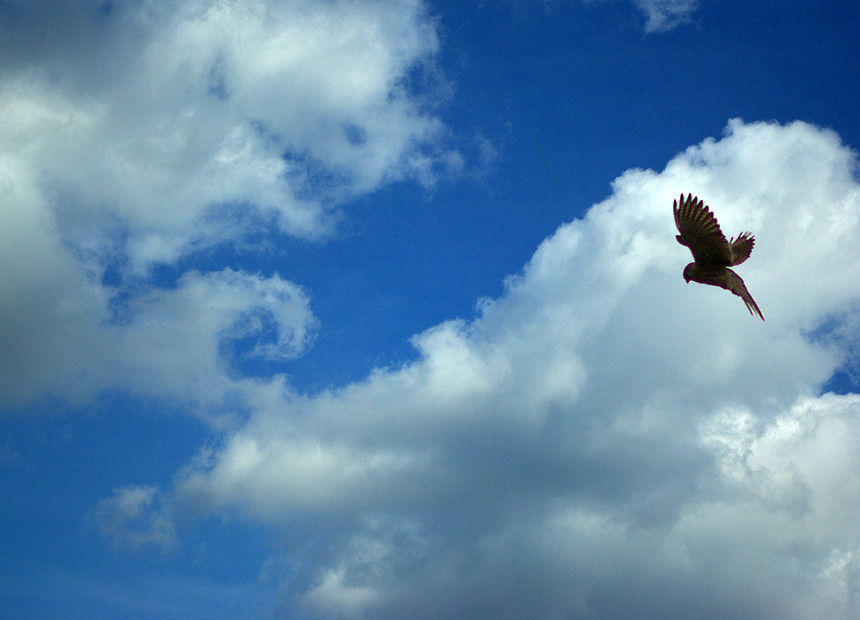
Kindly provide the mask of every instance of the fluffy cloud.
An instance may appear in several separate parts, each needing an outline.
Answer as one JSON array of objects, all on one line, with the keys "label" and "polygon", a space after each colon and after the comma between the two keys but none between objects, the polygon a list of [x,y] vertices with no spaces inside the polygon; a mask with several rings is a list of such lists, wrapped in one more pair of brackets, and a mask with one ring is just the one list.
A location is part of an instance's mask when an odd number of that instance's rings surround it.
[{"label": "fluffy cloud", "polygon": [[[97,363],[107,360],[114,381],[129,388],[154,395],[173,394],[204,404],[217,404],[227,393],[238,388],[244,380],[237,368],[237,356],[262,362],[289,359],[303,353],[315,334],[316,324],[306,294],[298,287],[276,276],[265,278],[227,270],[206,274],[188,272],[180,279],[178,289],[158,290],[135,299],[126,310],[128,316],[108,330],[107,345],[112,349],[97,357]],[[109,380],[105,377],[98,384],[105,385]]]},{"label": "fluffy cloud", "polygon": [[[313,238],[330,233],[337,205],[396,179],[413,178],[430,184],[440,169],[459,166],[458,154],[445,150],[442,125],[432,113],[432,95],[418,96],[410,81],[430,76],[437,43],[434,23],[419,0],[352,2],[191,2],[174,5],[87,2],[74,8],[51,2],[5,2],[0,31],[4,40],[4,63],[0,72],[0,220],[0,261],[5,267],[0,289],[0,406],[16,406],[50,391],[75,402],[107,387],[150,381],[168,386],[222,374],[214,348],[250,337],[241,331],[266,331],[285,320],[277,337],[240,354],[271,360],[298,352],[313,327],[304,294],[276,277],[263,281],[249,274],[186,275],[176,291],[147,291],[149,267],[174,262],[186,252],[229,241],[272,221],[289,234]],[[201,370],[190,371],[185,362],[160,358],[168,337],[193,347]],[[115,362],[128,350],[139,350],[135,369]],[[113,314],[124,303],[128,325],[118,325]],[[192,310],[206,310],[201,321]]]},{"label": "fluffy cloud", "polygon": [[[378,369],[361,382],[312,397],[288,393],[277,383],[255,386],[248,423],[180,471],[172,492],[175,501],[198,510],[235,513],[278,530],[286,538],[290,565],[303,567],[290,581],[287,614],[306,613],[313,617],[618,617],[726,617],[851,617],[856,611],[860,531],[851,515],[860,501],[859,400],[855,395],[818,394],[825,381],[856,352],[847,344],[855,334],[860,230],[856,155],[832,133],[800,122],[785,126],[734,120],[721,140],[708,139],[675,157],[662,172],[630,170],[616,180],[612,196],[546,239],[520,274],[509,278],[503,297],[482,302],[475,320],[446,322],[413,338],[421,359],[402,368]],[[729,235],[748,228],[757,234],[756,250],[740,270],[768,320],[753,321],[739,299],[719,289],[685,284],[679,274],[690,255],[675,240],[670,201],[688,189],[708,200]]]},{"label": "fluffy cloud", "polygon": [[[197,405],[200,414],[217,423],[224,398],[254,379],[243,376],[238,368],[241,361],[275,362],[300,355],[313,340],[317,325],[305,291],[275,275],[268,278],[227,270],[205,274],[190,272],[181,277],[176,288],[151,290],[123,305],[120,316],[109,317],[104,292],[71,269],[52,273],[50,279],[40,283],[45,295],[35,298],[30,280],[20,284],[21,296],[7,295],[8,316],[17,317],[15,322],[3,326],[4,350],[0,380],[3,407],[13,407],[27,402],[45,393],[79,405],[110,386],[162,398],[177,398]],[[72,274],[72,283],[61,280],[64,274]],[[90,292],[89,298],[77,299],[81,292]]]},{"label": "fluffy cloud", "polygon": [[[19,158],[61,206],[114,215],[132,227],[179,235],[209,204],[239,201],[280,212],[285,229],[299,234],[318,235],[324,228],[325,205],[374,189],[385,180],[416,174],[428,180],[433,159],[426,150],[442,129],[438,121],[423,110],[423,101],[409,91],[411,74],[428,65],[438,45],[433,24],[416,0],[391,3],[365,2],[304,3],[236,2],[195,2],[174,6],[117,7],[100,12],[96,3],[74,15],[50,3],[19,4],[19,23],[5,27],[11,44],[23,57],[29,45],[46,48],[22,67],[13,63],[5,69],[0,134],[6,156]],[[62,21],[70,32],[55,38],[50,24]]]}]

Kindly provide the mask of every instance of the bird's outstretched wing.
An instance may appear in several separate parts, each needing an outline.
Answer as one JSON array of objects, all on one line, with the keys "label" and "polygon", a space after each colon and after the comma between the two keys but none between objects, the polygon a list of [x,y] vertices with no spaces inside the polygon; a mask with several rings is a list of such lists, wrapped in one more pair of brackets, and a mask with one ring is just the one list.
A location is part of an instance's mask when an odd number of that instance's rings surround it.
[{"label": "bird's outstretched wing", "polygon": [[739,265],[749,258],[751,252],[754,246],[755,242],[754,236],[748,232],[742,232],[737,238],[730,241],[730,246],[732,258],[731,265]]},{"label": "bird's outstretched wing", "polygon": [[689,194],[685,201],[682,193],[679,201],[673,201],[673,209],[676,226],[680,234],[676,236],[678,242],[690,248],[695,261],[704,267],[717,266],[726,266],[732,264],[732,250],[715,217],[703,201]]},{"label": "bird's outstretched wing", "polygon": [[763,320],[765,320],[759,308],[747,289],[741,277],[736,274],[732,269],[725,268],[719,278],[715,279],[715,284],[730,291],[741,298],[752,315],[757,316]]}]

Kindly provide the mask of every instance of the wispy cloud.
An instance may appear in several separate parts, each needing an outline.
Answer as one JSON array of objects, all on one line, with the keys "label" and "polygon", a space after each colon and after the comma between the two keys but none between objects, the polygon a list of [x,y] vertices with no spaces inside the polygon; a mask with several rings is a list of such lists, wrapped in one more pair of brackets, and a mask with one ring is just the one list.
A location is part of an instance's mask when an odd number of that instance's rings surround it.
[{"label": "wispy cloud", "polygon": [[[669,31],[683,24],[691,22],[693,13],[697,10],[700,0],[629,0],[645,18],[644,28],[646,33],[660,33]],[[606,2],[612,0],[580,0],[587,5]]]},{"label": "wispy cloud", "polygon": [[177,542],[176,533],[172,518],[163,504],[161,494],[156,486],[134,486],[117,489],[112,496],[100,502],[92,512],[93,521],[103,535],[117,548],[129,548],[139,550],[145,547],[154,547],[165,551],[175,549]]},{"label": "wispy cloud", "polygon": [[664,32],[691,21],[691,16],[698,7],[698,0],[633,0],[635,5],[646,16],[645,32]]}]

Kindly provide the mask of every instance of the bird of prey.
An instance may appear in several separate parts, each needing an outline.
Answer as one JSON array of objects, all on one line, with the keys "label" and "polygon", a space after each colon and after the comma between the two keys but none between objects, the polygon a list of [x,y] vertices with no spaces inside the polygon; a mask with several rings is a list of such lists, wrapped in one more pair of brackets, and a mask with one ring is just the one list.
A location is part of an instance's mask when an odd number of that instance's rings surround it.
[{"label": "bird of prey", "polygon": [[676,226],[680,234],[676,236],[677,241],[691,250],[694,260],[684,268],[683,277],[688,284],[690,280],[704,284],[717,286],[730,291],[741,298],[752,315],[765,319],[746,287],[742,279],[729,267],[740,264],[748,258],[754,246],[754,236],[748,232],[742,232],[736,239],[728,240],[722,232],[716,218],[703,201],[689,194],[685,200],[682,193],[679,200],[673,201],[673,209]]}]

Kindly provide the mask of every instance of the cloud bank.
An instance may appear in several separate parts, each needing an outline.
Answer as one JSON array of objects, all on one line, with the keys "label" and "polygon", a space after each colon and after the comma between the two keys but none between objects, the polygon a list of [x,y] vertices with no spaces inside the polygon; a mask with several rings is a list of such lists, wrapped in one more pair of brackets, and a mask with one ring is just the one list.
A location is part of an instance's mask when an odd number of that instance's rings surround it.
[{"label": "cloud bank", "polygon": [[[851,515],[860,503],[860,396],[820,392],[835,370],[855,364],[857,288],[860,271],[860,199],[856,155],[832,132],[799,122],[784,126],[733,120],[720,140],[708,139],[678,155],[661,171],[629,170],[614,182],[612,195],[544,241],[521,273],[509,278],[502,298],[482,301],[475,319],[445,322],[414,337],[421,359],[401,367],[376,369],[364,381],[314,396],[295,394],[277,380],[246,392],[252,414],[243,426],[203,452],[176,476],[172,501],[196,511],[233,514],[281,533],[284,561],[294,568],[285,581],[284,617],[728,617],[851,617],[857,612],[859,529]],[[755,322],[738,299],[719,289],[685,284],[680,275],[689,252],[675,242],[670,202],[681,191],[694,191],[713,206],[728,234],[749,228],[756,232],[757,246],[741,272],[768,319]]]}]

